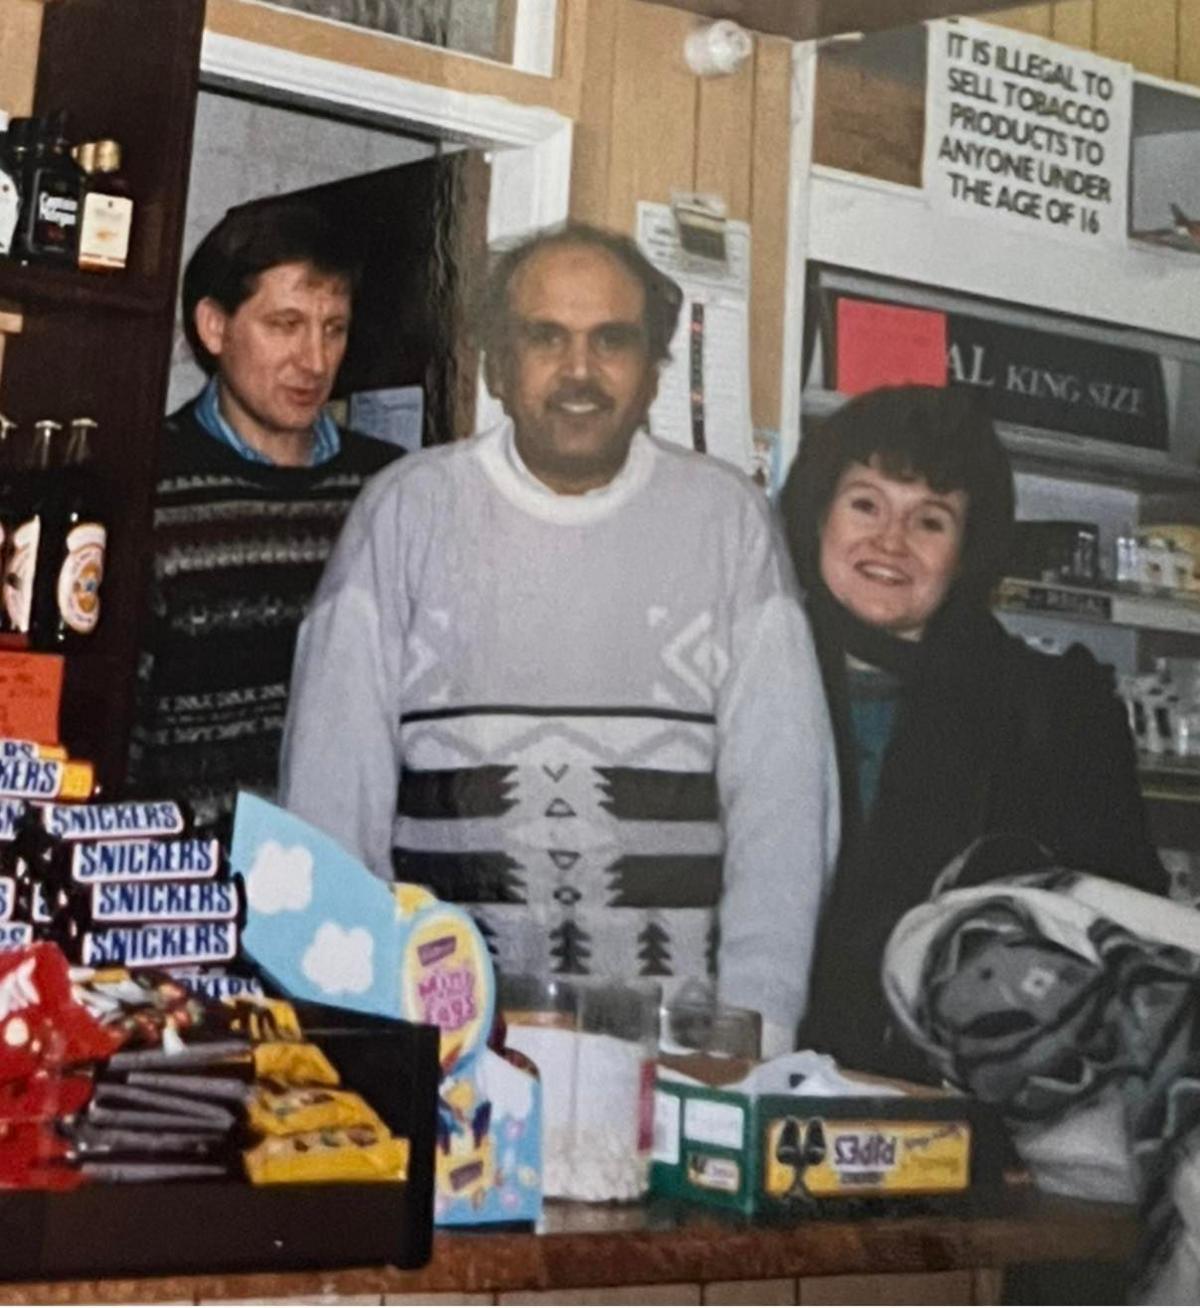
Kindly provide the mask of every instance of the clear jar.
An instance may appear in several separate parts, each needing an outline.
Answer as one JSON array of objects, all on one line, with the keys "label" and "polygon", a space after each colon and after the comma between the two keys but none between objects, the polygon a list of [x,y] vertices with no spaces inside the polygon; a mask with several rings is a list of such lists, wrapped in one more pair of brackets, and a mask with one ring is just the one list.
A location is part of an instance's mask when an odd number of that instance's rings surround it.
[{"label": "clear jar", "polygon": [[660,1052],[667,1053],[699,1052],[720,1057],[758,1061],[761,1049],[761,1015],[755,1011],[711,1003],[676,1001],[663,1007],[661,1015]]},{"label": "clear jar", "polygon": [[499,998],[507,1029],[506,1044],[529,1057],[539,1068],[542,1088],[543,1134],[543,1187],[546,1197],[594,1201],[635,1200],[647,1191],[652,1138],[660,988],[649,982],[612,982],[581,978],[499,977]]}]

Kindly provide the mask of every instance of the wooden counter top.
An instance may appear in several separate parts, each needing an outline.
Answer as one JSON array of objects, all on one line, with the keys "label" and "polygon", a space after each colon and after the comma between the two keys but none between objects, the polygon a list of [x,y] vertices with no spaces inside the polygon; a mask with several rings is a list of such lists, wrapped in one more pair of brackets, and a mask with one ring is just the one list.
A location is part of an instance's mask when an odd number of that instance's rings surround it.
[{"label": "wooden counter top", "polygon": [[862,1274],[935,1273],[960,1269],[1001,1268],[1013,1263],[1077,1260],[1123,1261],[1133,1249],[1136,1224],[1129,1208],[1058,1199],[1020,1189],[957,1211],[884,1218],[798,1220],[786,1225],[751,1224],[698,1210],[645,1205],[617,1206],[550,1204],[540,1232],[438,1232],[430,1265],[412,1273],[379,1266],[346,1270],[88,1281],[0,1284],[0,1303],[67,1303],[260,1301],[267,1300],[383,1302],[385,1296],[482,1295],[620,1285],[654,1285]]}]

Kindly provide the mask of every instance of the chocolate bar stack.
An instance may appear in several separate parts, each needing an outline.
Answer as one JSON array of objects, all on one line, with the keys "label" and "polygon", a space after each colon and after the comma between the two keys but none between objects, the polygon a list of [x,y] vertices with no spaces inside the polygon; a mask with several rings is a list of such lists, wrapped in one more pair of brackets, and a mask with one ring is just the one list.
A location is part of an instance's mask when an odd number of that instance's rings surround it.
[{"label": "chocolate bar stack", "polygon": [[36,938],[56,942],[72,963],[93,967],[157,968],[173,971],[228,963],[237,956],[241,893],[240,880],[230,879],[218,840],[189,834],[188,819],[178,804],[168,800],[99,804],[32,804],[9,800],[0,804],[0,946],[15,947]]}]

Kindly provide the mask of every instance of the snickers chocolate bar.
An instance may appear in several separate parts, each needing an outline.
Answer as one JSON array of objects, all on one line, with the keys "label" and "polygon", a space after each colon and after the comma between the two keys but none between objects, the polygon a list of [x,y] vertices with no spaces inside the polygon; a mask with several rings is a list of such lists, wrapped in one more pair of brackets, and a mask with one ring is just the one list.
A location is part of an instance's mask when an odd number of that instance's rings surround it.
[{"label": "snickers chocolate bar", "polygon": [[85,805],[49,804],[42,809],[42,827],[51,838],[66,841],[87,841],[116,838],[129,839],[180,835],[187,829],[188,821],[181,806],[173,801],[129,802]]}]

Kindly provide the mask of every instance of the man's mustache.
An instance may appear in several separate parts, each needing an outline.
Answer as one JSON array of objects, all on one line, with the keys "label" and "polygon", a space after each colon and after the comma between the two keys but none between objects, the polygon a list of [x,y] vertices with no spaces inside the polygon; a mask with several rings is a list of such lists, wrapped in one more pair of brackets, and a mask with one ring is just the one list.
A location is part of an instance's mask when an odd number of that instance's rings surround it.
[{"label": "man's mustache", "polygon": [[547,402],[548,407],[556,407],[566,404],[590,403],[601,409],[612,408],[612,398],[596,385],[589,383],[562,386],[551,395]]}]

